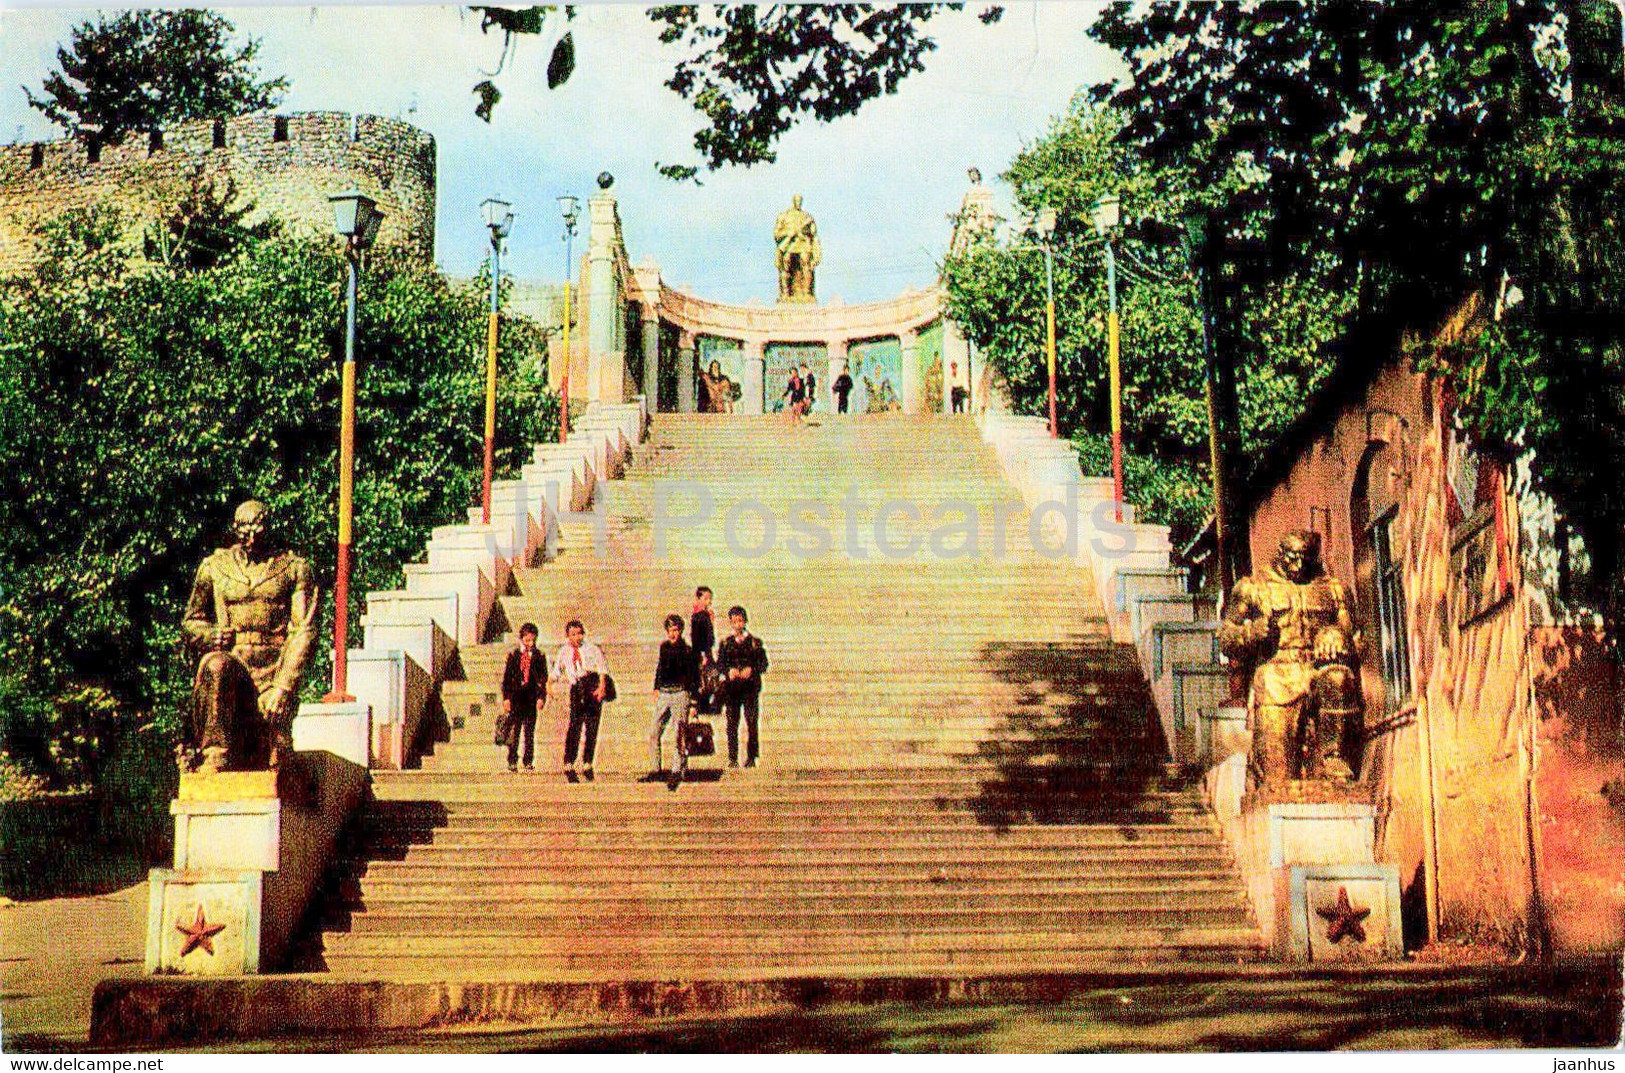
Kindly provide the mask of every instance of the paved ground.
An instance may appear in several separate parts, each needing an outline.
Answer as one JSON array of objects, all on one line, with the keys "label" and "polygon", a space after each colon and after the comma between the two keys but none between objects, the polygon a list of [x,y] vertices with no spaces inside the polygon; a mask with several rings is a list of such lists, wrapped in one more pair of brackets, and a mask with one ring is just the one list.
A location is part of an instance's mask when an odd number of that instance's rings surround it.
[{"label": "paved ground", "polygon": [[138,975],[142,969],[148,886],[143,882],[107,894],[26,902],[0,901],[0,1045],[7,1046],[19,1036],[45,1043],[53,1040],[82,1041],[88,1034],[92,990],[97,982],[108,977]]},{"label": "paved ground", "polygon": [[[250,1041],[199,1050],[242,1052],[673,1053],[991,1053],[1357,1050],[1406,1050],[1477,1048],[1592,1048],[1617,1046],[1621,1030],[1621,983],[1618,968],[1590,964],[1552,972],[1500,967],[1416,971],[1409,967],[1335,978],[1287,979],[1260,974],[1213,982],[1155,979],[1129,986],[1095,988],[1055,1002],[848,1005],[758,1012],[694,1021],[552,1029],[486,1025],[355,1038],[308,1038]],[[13,1041],[28,1050],[80,1050],[66,1039],[31,1038]]]},{"label": "paved ground", "polygon": [[1620,1036],[1620,974],[1599,973],[1591,966],[1553,974],[1497,970],[1471,970],[1446,977],[1396,973],[1330,980],[1239,979],[1207,984],[1166,983],[1089,992],[1067,1002],[1034,1004],[843,1007],[736,1017],[682,1025],[561,1030],[470,1030],[421,1033],[358,1045],[353,1041],[309,1041],[311,1050],[510,1052],[903,1052],[1038,1053],[1067,1052],[1588,1047],[1615,1046]]},{"label": "paved ground", "polygon": [[[326,1038],[246,1042],[222,1049],[242,1051],[661,1052],[1023,1052],[1593,1047],[1617,1045],[1621,1031],[1622,986],[1619,964],[1588,963],[1551,972],[1507,966],[1447,968],[1416,966],[1334,978],[1284,979],[1265,966],[1220,982],[1179,981],[1177,971],[1128,986],[1094,988],[1057,1002],[853,1005],[746,1013],[701,1021],[553,1029],[487,1025],[356,1039]],[[92,987],[101,979],[140,973],[147,886],[140,884],[101,896],[0,904],[0,1005],[6,1050],[84,1050]]]}]

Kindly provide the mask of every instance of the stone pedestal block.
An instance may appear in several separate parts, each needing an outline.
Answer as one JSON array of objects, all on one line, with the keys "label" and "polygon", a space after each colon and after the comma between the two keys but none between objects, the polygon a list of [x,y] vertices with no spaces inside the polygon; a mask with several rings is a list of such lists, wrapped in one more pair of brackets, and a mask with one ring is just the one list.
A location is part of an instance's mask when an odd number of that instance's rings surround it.
[{"label": "stone pedestal block", "polygon": [[455,593],[414,593],[401,591],[367,593],[367,614],[363,618],[365,647],[377,650],[400,650],[408,652],[436,682],[446,677],[451,658],[455,651],[454,635],[459,623],[458,598]]},{"label": "stone pedestal block", "polygon": [[1204,767],[1210,768],[1237,754],[1241,756],[1244,764],[1251,747],[1251,738],[1247,723],[1247,712],[1244,705],[1219,705],[1214,711],[1202,713],[1198,723],[1199,743]]},{"label": "stone pedestal block", "polygon": [[260,917],[263,873],[256,869],[179,870],[155,868],[149,872],[149,906],[145,950],[145,970],[148,975],[162,972],[198,976],[241,976],[260,972]]},{"label": "stone pedestal block", "polygon": [[1282,960],[1382,960],[1402,954],[1397,869],[1375,862],[1375,807],[1361,802],[1296,803],[1263,801],[1245,795],[1234,805],[1234,789],[1244,779],[1245,755],[1237,753],[1208,774],[1207,790],[1241,866],[1265,941]]},{"label": "stone pedestal block", "polygon": [[1373,862],[1375,849],[1375,806],[1368,804],[1352,803],[1300,804],[1277,803],[1265,806],[1268,823],[1269,864],[1273,867],[1297,865],[1331,865]]},{"label": "stone pedestal block", "polygon": [[1403,956],[1399,874],[1396,866],[1389,864],[1362,863],[1337,865],[1304,865],[1281,869],[1280,880],[1285,889],[1280,898],[1284,908],[1284,954],[1289,961],[1338,964],[1394,960]]},{"label": "stone pedestal block", "polygon": [[410,766],[417,758],[416,747],[423,729],[423,721],[433,702],[433,683],[425,670],[403,650],[351,649],[349,656],[349,688],[359,701],[371,706],[371,767],[397,770]]},{"label": "stone pedestal block", "polygon": [[473,645],[481,643],[484,628],[495,599],[495,591],[490,580],[479,568],[472,566],[455,567],[424,564],[405,564],[404,569],[407,591],[411,593],[455,596],[457,600],[458,619],[454,637],[458,645]]},{"label": "stone pedestal block", "polygon": [[[367,768],[328,751],[296,751],[279,772],[233,772],[182,776],[181,796],[170,805],[176,824],[174,868],[152,870],[149,876],[149,906],[145,963],[147,973],[230,976],[256,973],[280,966],[298,924],[330,865],[339,833],[364,800]],[[315,706],[336,709],[319,717],[304,710],[295,722],[295,735],[304,738],[329,736],[339,741],[365,735],[369,716],[364,705]]]}]

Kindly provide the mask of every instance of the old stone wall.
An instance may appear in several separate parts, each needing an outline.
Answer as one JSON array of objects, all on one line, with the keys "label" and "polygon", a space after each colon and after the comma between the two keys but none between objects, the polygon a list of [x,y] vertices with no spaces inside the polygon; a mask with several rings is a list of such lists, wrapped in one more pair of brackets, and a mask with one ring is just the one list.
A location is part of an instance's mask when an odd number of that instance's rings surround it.
[{"label": "old stone wall", "polygon": [[[1301,448],[1285,478],[1261,493],[1249,523],[1253,563],[1267,564],[1283,531],[1312,527],[1322,533],[1327,570],[1349,582],[1357,601],[1367,713],[1362,765],[1380,808],[1378,859],[1400,866],[1408,944],[1429,937],[1526,949],[1548,938],[1560,952],[1617,948],[1625,942],[1618,848],[1625,833],[1625,814],[1600,791],[1610,774],[1618,779],[1625,750],[1612,698],[1619,676],[1590,627],[1543,626],[1531,619],[1532,587],[1525,579],[1518,496],[1503,488],[1506,597],[1471,615],[1462,612],[1461,518],[1448,509],[1452,464],[1449,407],[1440,385],[1396,359],[1341,410],[1333,423]],[[1400,566],[1412,688],[1409,699],[1390,698],[1382,675],[1368,524],[1391,510],[1392,559]],[[1465,314],[1447,332],[1471,330]]]},{"label": "old stone wall", "polygon": [[253,204],[252,220],[275,217],[293,232],[333,233],[329,195],[356,187],[376,200],[385,215],[378,242],[406,247],[428,261],[434,257],[436,147],[432,135],[400,120],[328,111],[280,116],[259,114],[218,121],[191,121],[155,136],[132,134],[120,145],[96,149],[76,139],[0,146],[0,275],[25,270],[38,257],[33,228],[41,220],[73,207],[109,203],[127,211],[132,229],[139,230],[180,200],[197,177],[214,182],[221,193],[229,177],[242,201]]}]

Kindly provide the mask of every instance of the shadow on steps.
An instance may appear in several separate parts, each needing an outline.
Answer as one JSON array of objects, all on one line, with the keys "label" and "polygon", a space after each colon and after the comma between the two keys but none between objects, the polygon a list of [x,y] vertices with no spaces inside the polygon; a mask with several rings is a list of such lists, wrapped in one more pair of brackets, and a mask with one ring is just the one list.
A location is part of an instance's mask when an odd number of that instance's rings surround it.
[{"label": "shadow on steps", "polygon": [[981,822],[1000,829],[1025,824],[1123,823],[1134,824],[1170,822],[1173,787],[1164,780],[1164,764],[1170,754],[1150,694],[1131,651],[1125,646],[998,642],[983,647],[982,662],[996,678],[1020,689],[1021,706],[1005,714],[998,728],[964,761],[993,769],[968,805]]},{"label": "shadow on steps", "polygon": [[448,825],[448,810],[443,802],[435,800],[380,800],[371,797],[342,834],[322,886],[313,897],[290,948],[286,972],[324,972],[330,970],[325,955],[324,933],[350,931],[353,914],[366,910],[360,883],[372,861],[403,861],[412,846],[434,843],[436,830]]}]

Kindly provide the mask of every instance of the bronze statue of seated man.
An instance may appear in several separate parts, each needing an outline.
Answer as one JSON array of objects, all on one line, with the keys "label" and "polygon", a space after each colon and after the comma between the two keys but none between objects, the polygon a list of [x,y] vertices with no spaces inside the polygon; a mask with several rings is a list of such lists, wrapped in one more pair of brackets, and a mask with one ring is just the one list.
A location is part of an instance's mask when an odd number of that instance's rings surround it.
[{"label": "bronze statue of seated man", "polygon": [[235,511],[233,527],[236,543],[209,555],[199,567],[182,627],[187,650],[197,659],[188,742],[182,751],[182,770],[218,771],[275,768],[291,751],[291,725],[297,711],[300,680],[310,660],[316,639],[318,593],[305,559],[270,543],[267,507],[251,499]]},{"label": "bronze statue of seated man", "polygon": [[1252,763],[1259,786],[1278,790],[1295,778],[1351,783],[1355,775],[1342,753],[1345,727],[1355,725],[1363,709],[1354,657],[1356,631],[1344,585],[1322,571],[1319,534],[1300,531],[1283,537],[1272,565],[1240,581],[1231,593],[1218,634],[1221,650],[1251,672],[1251,703],[1254,729]]}]

